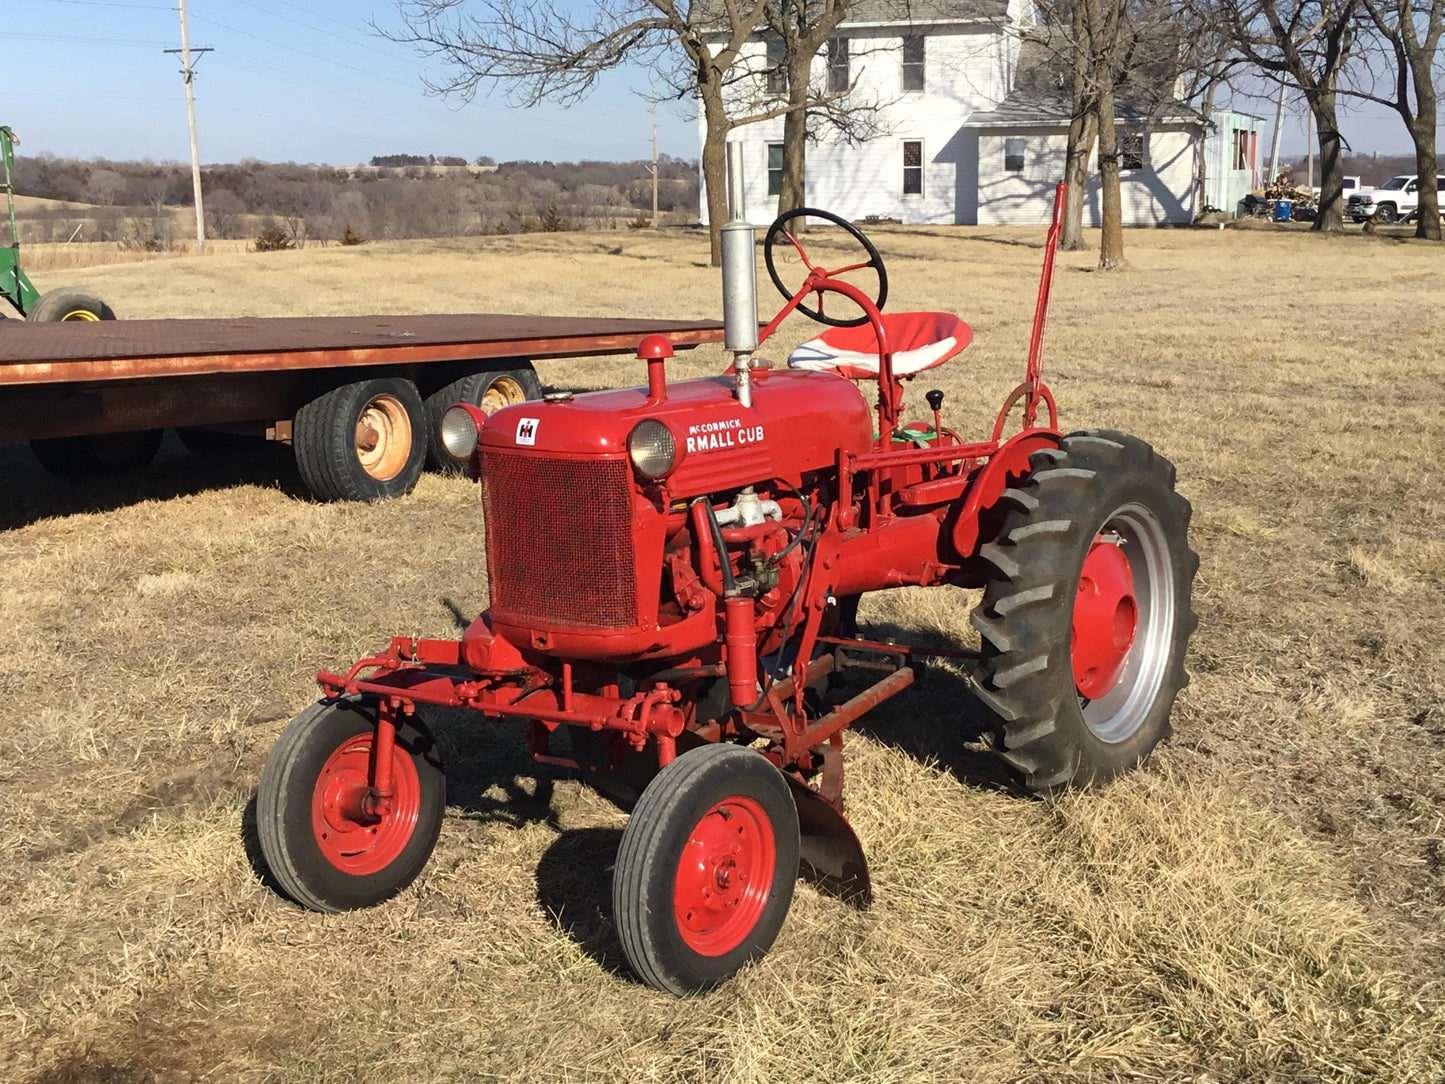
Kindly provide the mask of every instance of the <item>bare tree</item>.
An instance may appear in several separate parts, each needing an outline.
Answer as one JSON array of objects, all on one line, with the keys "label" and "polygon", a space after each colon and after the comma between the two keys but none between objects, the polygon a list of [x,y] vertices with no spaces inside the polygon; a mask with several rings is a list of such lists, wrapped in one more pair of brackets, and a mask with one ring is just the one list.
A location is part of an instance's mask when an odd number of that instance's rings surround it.
[{"label": "bare tree", "polygon": [[1441,55],[1442,32],[1445,28],[1445,0],[1361,0],[1373,38],[1389,62],[1387,87],[1356,87],[1346,92],[1391,107],[1402,117],[1415,147],[1419,194],[1415,237],[1440,241],[1442,235],[1438,191],[1436,142],[1437,92],[1434,80]]},{"label": "bare tree", "polygon": [[847,15],[850,0],[823,0],[811,3],[806,0],[768,0],[762,13],[768,27],[776,36],[782,48],[781,69],[783,86],[778,88],[778,68],[770,68],[766,76],[771,89],[782,89],[791,108],[784,118],[782,171],[778,207],[779,214],[805,203],[806,147],[809,107],[825,104],[831,99],[847,95],[851,87],[827,87],[821,91],[812,84],[812,62]]},{"label": "bare tree", "polygon": [[[526,106],[546,100],[575,101],[590,92],[601,75],[627,62],[642,63],[675,98],[696,97],[704,122],[702,168],[706,186],[712,263],[721,263],[721,225],[726,219],[726,136],[733,127],[787,114],[793,108],[786,104],[745,116],[729,115],[725,92],[744,56],[744,46],[761,24],[765,0],[624,0],[619,4],[603,0],[575,9],[550,0],[478,0],[466,14],[467,0],[400,0],[403,32],[380,31],[392,40],[408,43],[443,61],[447,75],[427,81],[433,92],[468,99],[485,84],[502,84]],[[744,71],[741,77],[756,78],[756,73]]]},{"label": "bare tree", "polygon": [[1341,73],[1351,54],[1359,12],[1359,0],[1218,0],[1216,11],[1242,55],[1271,79],[1298,87],[1305,96],[1315,121],[1321,155],[1322,179],[1319,209],[1312,229],[1323,231],[1343,230],[1343,139],[1339,130],[1337,103]]}]

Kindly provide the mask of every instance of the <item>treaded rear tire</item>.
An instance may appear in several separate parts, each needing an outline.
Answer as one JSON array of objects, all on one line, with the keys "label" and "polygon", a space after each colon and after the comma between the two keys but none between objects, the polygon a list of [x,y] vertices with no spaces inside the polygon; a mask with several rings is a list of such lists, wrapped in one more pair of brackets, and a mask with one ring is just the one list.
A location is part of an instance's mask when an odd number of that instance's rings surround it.
[{"label": "treaded rear tire", "polygon": [[[427,442],[422,436],[426,422],[421,396],[411,380],[395,377],[382,377],[347,384],[324,393],[301,407],[293,418],[293,450],[299,471],[310,492],[320,500],[375,501],[403,496],[415,486],[424,464]],[[373,476],[362,463],[357,445],[357,426],[370,405],[382,400],[403,410],[410,429],[409,445],[404,462],[386,477]]]},{"label": "treaded rear tire", "polygon": [[[1029,790],[1045,794],[1068,787],[1097,785],[1141,763],[1170,731],[1169,717],[1176,694],[1187,682],[1184,661],[1187,640],[1197,622],[1189,603],[1198,557],[1187,545],[1190,504],[1174,491],[1175,469],[1145,442],[1118,431],[1090,430],[1064,437],[1060,448],[1033,453],[1030,474],[1003,495],[1004,514],[996,537],[979,550],[992,567],[982,600],[970,619],[980,633],[982,656],[975,668],[975,691],[997,718],[995,750]],[[1159,624],[1139,623],[1149,638],[1134,640],[1122,671],[1139,685],[1121,688],[1130,706],[1113,717],[1097,718],[1075,683],[1072,624],[1083,564],[1107,524],[1142,523],[1140,534],[1121,547],[1136,577],[1146,576],[1142,606],[1156,605]]]},{"label": "treaded rear tire", "polygon": [[[763,956],[774,942],[789,909],[798,874],[800,841],[797,812],[790,789],[778,769],[754,750],[728,744],[709,744],[683,753],[661,771],[645,789],[621,837],[612,884],[614,919],[623,951],[637,976],[653,988],[679,996],[705,991],[726,980],[748,963]],[[773,869],[767,896],[756,919],[736,946],[712,956],[692,949],[678,921],[676,889],[680,864],[691,839],[718,805],[737,799],[764,812],[770,823],[773,841]]]}]

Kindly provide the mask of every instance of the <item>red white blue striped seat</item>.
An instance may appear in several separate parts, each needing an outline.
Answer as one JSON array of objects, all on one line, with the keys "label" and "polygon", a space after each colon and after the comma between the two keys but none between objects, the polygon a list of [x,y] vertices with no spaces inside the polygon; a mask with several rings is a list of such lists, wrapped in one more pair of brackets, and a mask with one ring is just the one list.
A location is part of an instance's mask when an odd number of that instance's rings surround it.
[{"label": "red white blue striped seat", "polygon": [[[963,350],[971,341],[972,329],[955,315],[938,312],[885,313],[882,318],[892,355],[893,370],[896,375],[907,376],[935,367]],[[832,327],[821,335],[802,344],[791,353],[788,364],[791,368],[837,372],[851,379],[878,379],[880,365],[877,338],[870,324],[854,327]]]}]

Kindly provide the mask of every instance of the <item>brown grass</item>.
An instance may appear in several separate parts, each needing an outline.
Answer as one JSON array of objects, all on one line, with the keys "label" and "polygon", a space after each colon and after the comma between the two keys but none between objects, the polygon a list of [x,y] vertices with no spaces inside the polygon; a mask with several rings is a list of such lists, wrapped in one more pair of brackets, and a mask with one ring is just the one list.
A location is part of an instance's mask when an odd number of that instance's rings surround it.
[{"label": "brown grass", "polygon": [[[429,476],[408,499],[376,507],[322,506],[291,498],[285,461],[200,465],[169,444],[148,476],[89,486],[53,483],[18,448],[0,449],[10,495],[0,542],[0,667],[13,712],[0,740],[0,1067],[7,1078],[36,1080],[1111,1081],[1440,1081],[1445,1073],[1445,637],[1445,505],[1440,502],[1437,307],[1415,284],[1438,271],[1440,248],[1360,236],[1175,231],[1130,233],[1130,269],[1101,277],[1086,254],[1061,256],[1048,370],[1069,428],[1108,424],[1139,432],[1174,460],[1195,513],[1200,624],[1172,741],[1147,770],[1101,791],[1041,804],[996,789],[947,669],[879,710],[848,738],[850,814],[872,858],[877,905],[859,915],[803,886],[774,953],[711,997],[675,1002],[629,980],[610,928],[607,873],[624,817],[596,794],[527,762],[515,731],[438,720],[450,757],[451,808],[434,861],[418,884],[382,909],[328,918],[301,912],[262,887],[246,858],[241,826],[265,753],[287,719],[315,695],[309,677],[404,632],[446,635],[486,597],[475,488]],[[94,288],[126,316],[488,310],[699,317],[716,314],[718,288],[700,236],[619,233],[400,244],[133,264],[38,278]],[[969,351],[910,392],[942,386],[952,423],[979,433],[1021,371],[1038,253],[1036,231],[888,229],[875,234],[894,277],[892,308],[941,307],[962,313],[978,334]],[[967,593],[915,590],[869,597],[865,622],[931,637],[966,639]],[[641,378],[635,362],[581,360],[541,365],[544,383],[579,388]],[[676,375],[720,369],[721,353],[706,348],[675,363]],[[777,355],[813,330],[799,321],[783,334]]]}]

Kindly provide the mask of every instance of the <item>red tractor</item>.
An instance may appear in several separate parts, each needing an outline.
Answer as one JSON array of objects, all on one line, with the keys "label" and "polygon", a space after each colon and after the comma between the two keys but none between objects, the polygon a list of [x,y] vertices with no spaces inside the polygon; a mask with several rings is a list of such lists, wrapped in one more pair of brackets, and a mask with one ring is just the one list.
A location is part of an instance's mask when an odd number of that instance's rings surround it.
[{"label": "red tractor", "polygon": [[[888,287],[882,259],[863,233],[836,216],[803,207],[777,219],[765,235],[764,262],[788,302],[759,333],[753,226],[724,227],[724,311],[732,368],[722,377],[667,383],[668,341],[645,338],[646,388],[555,395],[486,415],[470,405],[453,406],[440,421],[445,445],[482,484],[491,605],[455,640],[395,638],[384,652],[318,678],[325,697],[291,722],[266,761],[258,792],[258,830],[264,856],[279,886],[297,903],[324,912],[372,906],[399,892],[421,872],[437,840],[445,802],[443,768],[419,708],[433,704],[523,723],[536,760],[569,767],[637,798],[617,853],[612,892],[615,925],[627,959],[642,981],[678,995],[709,989],[767,951],[782,925],[799,874],[861,906],[872,896],[863,849],[843,816],[843,730],[867,711],[909,686],[924,655],[965,660],[1000,756],[1034,793],[1101,782],[1143,761],[1167,732],[1192,625],[1188,503],[1174,491],[1174,467],[1138,438],[1112,431],[1060,432],[1054,400],[1041,378],[1041,352],[1060,211],[1049,234],[1026,376],[1002,406],[989,439],[969,442],[941,423],[942,392],[928,392],[929,414],[903,424],[903,382],[964,349],[972,332],[951,314],[881,312]],[[979,650],[936,651],[860,638],[854,616],[864,591],[943,583],[983,589],[972,620],[982,639]],[[788,224],[804,216],[833,222],[863,247],[858,259],[834,270],[812,264]],[[831,327],[777,368],[752,354],[795,309]],[[796,291],[782,283],[774,254],[795,250],[807,273]],[[863,313],[845,321],[823,311],[826,294],[843,296]],[[872,296],[841,275],[877,276]],[[858,383],[877,381],[877,406],[869,408]],[[1006,421],[1018,411],[1022,429],[1005,438]],[[565,753],[551,742],[566,727]]]}]

